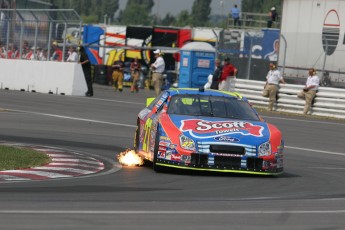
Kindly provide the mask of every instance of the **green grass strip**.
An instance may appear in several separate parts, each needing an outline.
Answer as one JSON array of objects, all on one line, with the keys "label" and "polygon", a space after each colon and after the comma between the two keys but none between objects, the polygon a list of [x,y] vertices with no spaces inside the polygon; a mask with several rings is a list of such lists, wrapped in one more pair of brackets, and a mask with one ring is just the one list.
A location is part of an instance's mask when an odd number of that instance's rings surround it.
[{"label": "green grass strip", "polygon": [[51,161],[50,160],[49,156],[41,152],[27,148],[14,147],[8,146],[1,146],[0,144],[0,170],[7,170],[22,169],[40,166],[47,164]]}]

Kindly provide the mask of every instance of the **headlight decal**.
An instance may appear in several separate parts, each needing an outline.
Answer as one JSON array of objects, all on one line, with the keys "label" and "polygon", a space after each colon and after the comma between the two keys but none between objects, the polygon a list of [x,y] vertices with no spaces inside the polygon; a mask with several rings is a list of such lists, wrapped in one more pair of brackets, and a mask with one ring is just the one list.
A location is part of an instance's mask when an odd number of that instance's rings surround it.
[{"label": "headlight decal", "polygon": [[270,142],[266,142],[264,143],[260,145],[259,145],[258,150],[258,154],[259,158],[261,156],[268,156],[272,154],[271,144]]},{"label": "headlight decal", "polygon": [[195,143],[194,140],[182,134],[182,135],[179,136],[180,142],[181,149],[182,148],[186,150],[195,151],[196,149]]}]

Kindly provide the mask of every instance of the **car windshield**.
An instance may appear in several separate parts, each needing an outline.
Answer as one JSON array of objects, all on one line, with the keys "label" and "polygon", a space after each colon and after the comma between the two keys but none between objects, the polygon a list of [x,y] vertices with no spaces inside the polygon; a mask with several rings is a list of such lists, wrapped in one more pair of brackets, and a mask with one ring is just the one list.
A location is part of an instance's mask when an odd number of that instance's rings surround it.
[{"label": "car windshield", "polygon": [[194,116],[202,116],[215,117],[235,119],[252,120],[260,120],[258,116],[251,107],[248,102],[234,98],[230,97],[214,96],[190,95],[175,95],[171,97],[167,113],[170,114],[174,114]]}]

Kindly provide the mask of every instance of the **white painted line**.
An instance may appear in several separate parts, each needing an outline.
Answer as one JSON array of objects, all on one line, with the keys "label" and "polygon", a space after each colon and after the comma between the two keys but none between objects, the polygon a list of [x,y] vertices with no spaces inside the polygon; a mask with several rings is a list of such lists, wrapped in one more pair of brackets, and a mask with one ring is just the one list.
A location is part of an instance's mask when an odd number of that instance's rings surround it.
[{"label": "white painted line", "polygon": [[59,150],[44,148],[33,148],[34,150],[46,152],[46,151],[53,152],[55,152],[50,154],[58,153],[57,154],[59,153],[65,152],[67,152],[63,150]]},{"label": "white painted line", "polygon": [[318,150],[306,148],[302,148],[290,146],[285,146],[285,148],[287,148],[299,150],[314,152],[323,153],[332,155],[336,155],[345,156],[345,153],[332,152],[328,151]]},{"label": "white painted line", "polygon": [[0,175],[0,182],[1,180],[1,179],[6,180],[10,180],[15,181],[13,180],[25,181],[23,180],[27,181],[31,181],[31,179],[27,178],[20,177],[11,175]]},{"label": "white painted line", "polygon": [[[66,177],[70,177],[72,176],[68,175],[52,172],[37,171],[29,170],[8,170],[6,171],[1,171],[4,173],[20,173],[24,175],[35,175],[47,177],[51,178]],[[18,176],[20,176],[19,174]]]},{"label": "white painted line", "polygon": [[89,101],[89,99],[102,101],[113,102],[128,104],[133,104],[145,106],[145,103],[131,102],[127,101],[113,100],[108,99],[94,98],[87,98]]},{"label": "white painted line", "polygon": [[79,118],[67,116],[58,115],[54,114],[41,113],[37,112],[26,111],[18,110],[12,110],[12,111],[25,113],[32,114],[47,116],[59,118],[66,119],[76,120],[81,121],[91,122],[103,124],[113,125],[118,126],[122,126],[127,127],[136,128],[136,125],[123,124],[119,123],[108,122],[95,120],[89,119]]},{"label": "white painted line", "polygon": [[267,118],[281,120],[298,121],[298,122],[311,123],[323,124],[341,126],[345,126],[345,124],[344,123],[336,122],[330,122],[318,120],[304,120],[293,118],[278,117],[266,116],[262,116],[263,118]]},{"label": "white painted line", "polygon": [[306,168],[316,169],[331,170],[345,170],[345,168],[338,168],[324,167],[308,167]]},{"label": "white painted line", "polygon": [[38,170],[43,170],[56,171],[60,172],[58,171],[70,172],[84,174],[88,174],[95,173],[95,171],[85,170],[74,168],[58,167],[36,167],[33,169]]},{"label": "white painted line", "polygon": [[85,163],[87,164],[98,165],[102,164],[100,162],[95,160],[95,161],[81,159],[71,158],[54,158],[53,157],[52,162],[71,162],[69,163],[78,162]]},{"label": "white painted line", "polygon": [[115,210],[111,211],[101,210],[93,210],[95,211],[90,210],[84,211],[86,210],[77,210],[73,211],[69,210],[0,210],[1,214],[58,214],[91,214],[91,215],[96,214],[107,214],[111,215],[116,214],[135,215],[139,214],[156,215],[201,215],[199,214],[208,215],[212,214],[217,215],[245,215],[268,214],[275,214],[279,215],[284,214],[341,214],[345,213],[345,210],[271,210],[263,211],[265,210],[249,211],[243,211],[239,210],[227,211],[183,211],[179,210],[173,211],[143,211],[137,210],[129,211]]}]

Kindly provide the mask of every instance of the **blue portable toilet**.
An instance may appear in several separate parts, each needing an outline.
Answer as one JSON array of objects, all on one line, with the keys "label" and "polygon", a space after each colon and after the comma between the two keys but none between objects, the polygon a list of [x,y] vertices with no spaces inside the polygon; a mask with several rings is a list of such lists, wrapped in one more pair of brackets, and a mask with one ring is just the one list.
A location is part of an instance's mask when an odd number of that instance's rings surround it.
[{"label": "blue portable toilet", "polygon": [[192,42],[183,46],[180,50],[180,66],[178,86],[180,88],[199,88],[205,85],[208,79],[208,76],[214,72],[215,68],[216,49],[208,43],[204,42]]}]

